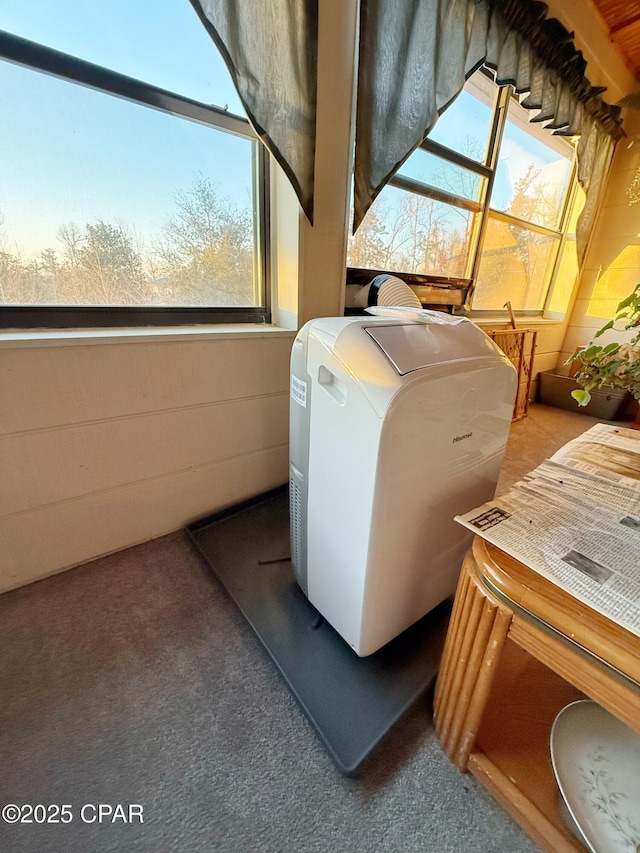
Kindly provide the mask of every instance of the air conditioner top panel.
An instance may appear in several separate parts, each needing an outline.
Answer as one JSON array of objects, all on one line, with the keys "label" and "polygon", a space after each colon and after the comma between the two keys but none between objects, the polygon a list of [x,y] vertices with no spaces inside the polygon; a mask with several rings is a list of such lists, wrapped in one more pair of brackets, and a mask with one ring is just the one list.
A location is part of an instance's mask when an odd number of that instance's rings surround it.
[{"label": "air conditioner top panel", "polygon": [[400,376],[436,364],[494,355],[495,349],[491,341],[470,322],[465,322],[454,325],[431,325],[420,323],[413,323],[386,325],[363,325],[364,329],[380,348]]}]

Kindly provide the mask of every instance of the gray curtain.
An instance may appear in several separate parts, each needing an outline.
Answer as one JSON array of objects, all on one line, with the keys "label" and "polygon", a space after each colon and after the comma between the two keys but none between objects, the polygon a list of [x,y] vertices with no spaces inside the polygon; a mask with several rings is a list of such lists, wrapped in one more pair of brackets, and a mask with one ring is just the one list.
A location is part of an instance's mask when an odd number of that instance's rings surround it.
[{"label": "gray curtain", "polygon": [[578,179],[585,192],[586,198],[584,206],[576,225],[576,244],[579,264],[582,264],[587,250],[588,242],[598,209],[599,203],[603,192],[609,165],[613,156],[614,139],[595,122],[590,122],[581,135],[578,144],[577,158],[578,164]]},{"label": "gray curtain", "polygon": [[316,116],[318,0],[191,0],[193,6],[223,56],[248,116],[256,132],[289,177],[307,217],[313,222],[314,167]]},{"label": "gray curtain", "polygon": [[356,148],[354,170],[354,232],[382,188],[432,128],[438,116],[463,87],[468,70],[478,67],[484,55],[487,26],[487,6],[465,0],[361,0],[358,87],[356,122]]},{"label": "gray curtain", "polygon": [[462,89],[466,79],[483,63],[495,69],[498,84],[512,83],[518,93],[528,93],[523,106],[541,111],[536,121],[549,121],[557,134],[582,135],[578,149],[579,177],[588,197],[578,228],[578,252],[581,259],[615,140],[622,135],[619,109],[606,104],[600,97],[601,89],[592,87],[584,75],[585,63],[581,54],[575,50],[570,33],[555,19],[546,19],[547,6],[534,0],[361,0],[360,45],[356,130],[354,232],[381,189],[431,130],[439,116]]}]

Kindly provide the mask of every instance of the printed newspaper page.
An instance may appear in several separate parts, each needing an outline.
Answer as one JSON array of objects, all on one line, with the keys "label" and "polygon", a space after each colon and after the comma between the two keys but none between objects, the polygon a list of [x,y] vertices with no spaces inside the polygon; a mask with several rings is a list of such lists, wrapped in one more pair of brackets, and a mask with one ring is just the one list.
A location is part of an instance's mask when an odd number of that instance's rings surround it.
[{"label": "printed newspaper page", "polygon": [[568,443],[552,456],[551,460],[575,469],[583,471],[604,479],[626,484],[640,492],[640,438],[637,431],[604,424],[597,424],[582,435]]},{"label": "printed newspaper page", "polygon": [[455,519],[472,531],[551,580],[640,637],[640,433],[599,424],[568,444],[529,474],[507,494]]}]

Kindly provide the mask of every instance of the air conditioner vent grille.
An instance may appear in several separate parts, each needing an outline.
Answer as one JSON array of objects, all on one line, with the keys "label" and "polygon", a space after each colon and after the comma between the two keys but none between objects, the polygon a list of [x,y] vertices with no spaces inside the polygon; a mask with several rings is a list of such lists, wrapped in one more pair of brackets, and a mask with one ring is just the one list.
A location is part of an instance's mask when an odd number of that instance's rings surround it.
[{"label": "air conditioner vent grille", "polygon": [[293,478],[290,478],[290,485],[289,493],[290,511],[291,533],[292,562],[295,570],[302,566],[302,554],[303,550],[302,539],[302,519],[303,503],[301,490]]}]

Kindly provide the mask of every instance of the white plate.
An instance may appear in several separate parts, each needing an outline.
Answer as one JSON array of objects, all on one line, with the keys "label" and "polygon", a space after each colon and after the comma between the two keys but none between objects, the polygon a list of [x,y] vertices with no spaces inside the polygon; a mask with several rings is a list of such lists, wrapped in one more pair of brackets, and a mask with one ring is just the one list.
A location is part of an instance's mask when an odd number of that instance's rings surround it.
[{"label": "white plate", "polygon": [[551,734],[551,754],[555,775],[564,799],[572,816],[593,853],[636,853],[640,848],[640,736],[597,704],[589,700],[583,700],[565,706],[555,719]]}]

